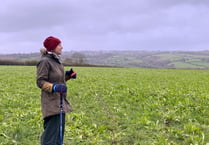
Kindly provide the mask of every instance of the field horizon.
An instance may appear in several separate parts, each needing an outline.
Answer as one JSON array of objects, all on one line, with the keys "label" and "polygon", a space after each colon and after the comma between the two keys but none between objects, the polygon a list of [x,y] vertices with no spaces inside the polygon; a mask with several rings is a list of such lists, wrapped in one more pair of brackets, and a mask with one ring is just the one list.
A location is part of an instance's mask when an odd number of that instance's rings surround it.
[{"label": "field horizon", "polygon": [[[63,52],[62,58],[64,63],[71,65],[83,65],[90,66],[88,65],[97,66],[109,66],[118,67],[141,68],[162,68],[185,69],[209,69],[209,51],[205,50],[206,51],[81,51]],[[40,53],[31,53],[29,54],[10,54],[0,55],[0,64],[5,64],[6,61],[9,64],[16,64],[20,63],[23,65],[31,64],[34,65],[40,59],[41,55]]]}]

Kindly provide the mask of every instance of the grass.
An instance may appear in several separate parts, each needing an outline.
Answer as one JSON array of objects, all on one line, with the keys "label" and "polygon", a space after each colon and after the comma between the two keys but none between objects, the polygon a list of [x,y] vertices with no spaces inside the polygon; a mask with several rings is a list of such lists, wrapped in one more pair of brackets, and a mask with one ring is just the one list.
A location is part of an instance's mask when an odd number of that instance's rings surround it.
[{"label": "grass", "polygon": [[176,69],[177,68],[182,69],[188,68],[186,69],[208,69],[208,65],[209,66],[207,61],[203,61],[205,60],[203,59],[207,60],[209,57],[207,56],[198,55],[184,54],[174,54],[170,53],[172,54],[158,54],[154,56],[158,56],[163,62],[163,60],[167,60],[171,61],[170,64],[170,65],[174,65]]},{"label": "grass", "polygon": [[[205,70],[186,70],[164,69],[114,68],[100,68],[76,67],[77,75],[77,79],[68,82],[68,96],[74,112],[66,115],[66,120],[67,118],[64,145],[73,144],[71,145],[84,144],[107,145],[111,144],[120,145],[161,145],[198,144],[203,145],[209,142],[209,90],[208,88],[209,84],[208,77],[209,71]],[[36,85],[36,67],[10,66],[0,66],[0,99],[0,119],[1,123],[0,132],[0,145],[26,145],[31,144],[38,145],[40,136],[43,130],[40,107],[40,91]]]}]

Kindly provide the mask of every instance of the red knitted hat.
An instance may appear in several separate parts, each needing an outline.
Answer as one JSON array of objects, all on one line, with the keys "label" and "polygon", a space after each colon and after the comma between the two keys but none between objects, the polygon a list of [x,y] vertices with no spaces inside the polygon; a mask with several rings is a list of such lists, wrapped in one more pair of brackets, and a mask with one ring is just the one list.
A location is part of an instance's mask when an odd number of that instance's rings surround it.
[{"label": "red knitted hat", "polygon": [[62,42],[57,38],[52,36],[50,36],[46,38],[43,43],[44,47],[48,50],[46,51],[51,51],[55,49],[57,46],[58,45]]}]

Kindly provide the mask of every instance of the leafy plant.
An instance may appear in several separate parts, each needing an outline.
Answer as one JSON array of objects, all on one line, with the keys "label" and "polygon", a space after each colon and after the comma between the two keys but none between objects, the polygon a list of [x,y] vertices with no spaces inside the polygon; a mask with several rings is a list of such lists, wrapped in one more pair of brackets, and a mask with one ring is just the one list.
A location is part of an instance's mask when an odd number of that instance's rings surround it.
[{"label": "leafy plant", "polygon": [[[73,109],[72,113],[67,114],[66,119],[66,128],[64,140],[65,145],[89,144],[102,145],[110,144],[127,145],[137,144],[144,145],[148,144],[153,145],[163,144],[167,145],[190,144],[204,144],[209,143],[209,96],[208,98],[209,91],[208,70],[186,70],[164,69],[115,68],[75,67],[78,76],[76,80],[71,80],[67,83],[68,87],[68,98],[70,101]],[[31,144],[36,145],[40,144],[40,136],[43,130],[43,124],[40,107],[40,91],[36,84],[36,68],[33,66],[0,66],[0,82],[0,119],[1,123],[0,130],[0,145],[26,145]]]}]

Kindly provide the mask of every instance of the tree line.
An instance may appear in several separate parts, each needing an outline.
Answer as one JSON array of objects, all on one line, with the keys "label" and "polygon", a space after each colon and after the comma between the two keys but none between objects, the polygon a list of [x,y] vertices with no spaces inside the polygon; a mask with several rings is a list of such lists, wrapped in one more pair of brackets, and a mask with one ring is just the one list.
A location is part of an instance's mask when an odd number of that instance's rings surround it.
[{"label": "tree line", "polygon": [[[66,57],[66,55],[64,61],[63,59],[63,64],[67,66],[67,65],[82,66],[89,66],[92,64],[88,64],[86,61],[86,58],[84,54],[77,52],[75,53],[73,53],[70,57]],[[30,59],[30,58],[22,60],[21,58],[17,59],[9,59],[3,58],[5,59],[0,59],[0,65],[23,65],[32,66],[37,64],[39,60],[37,59]]]}]

